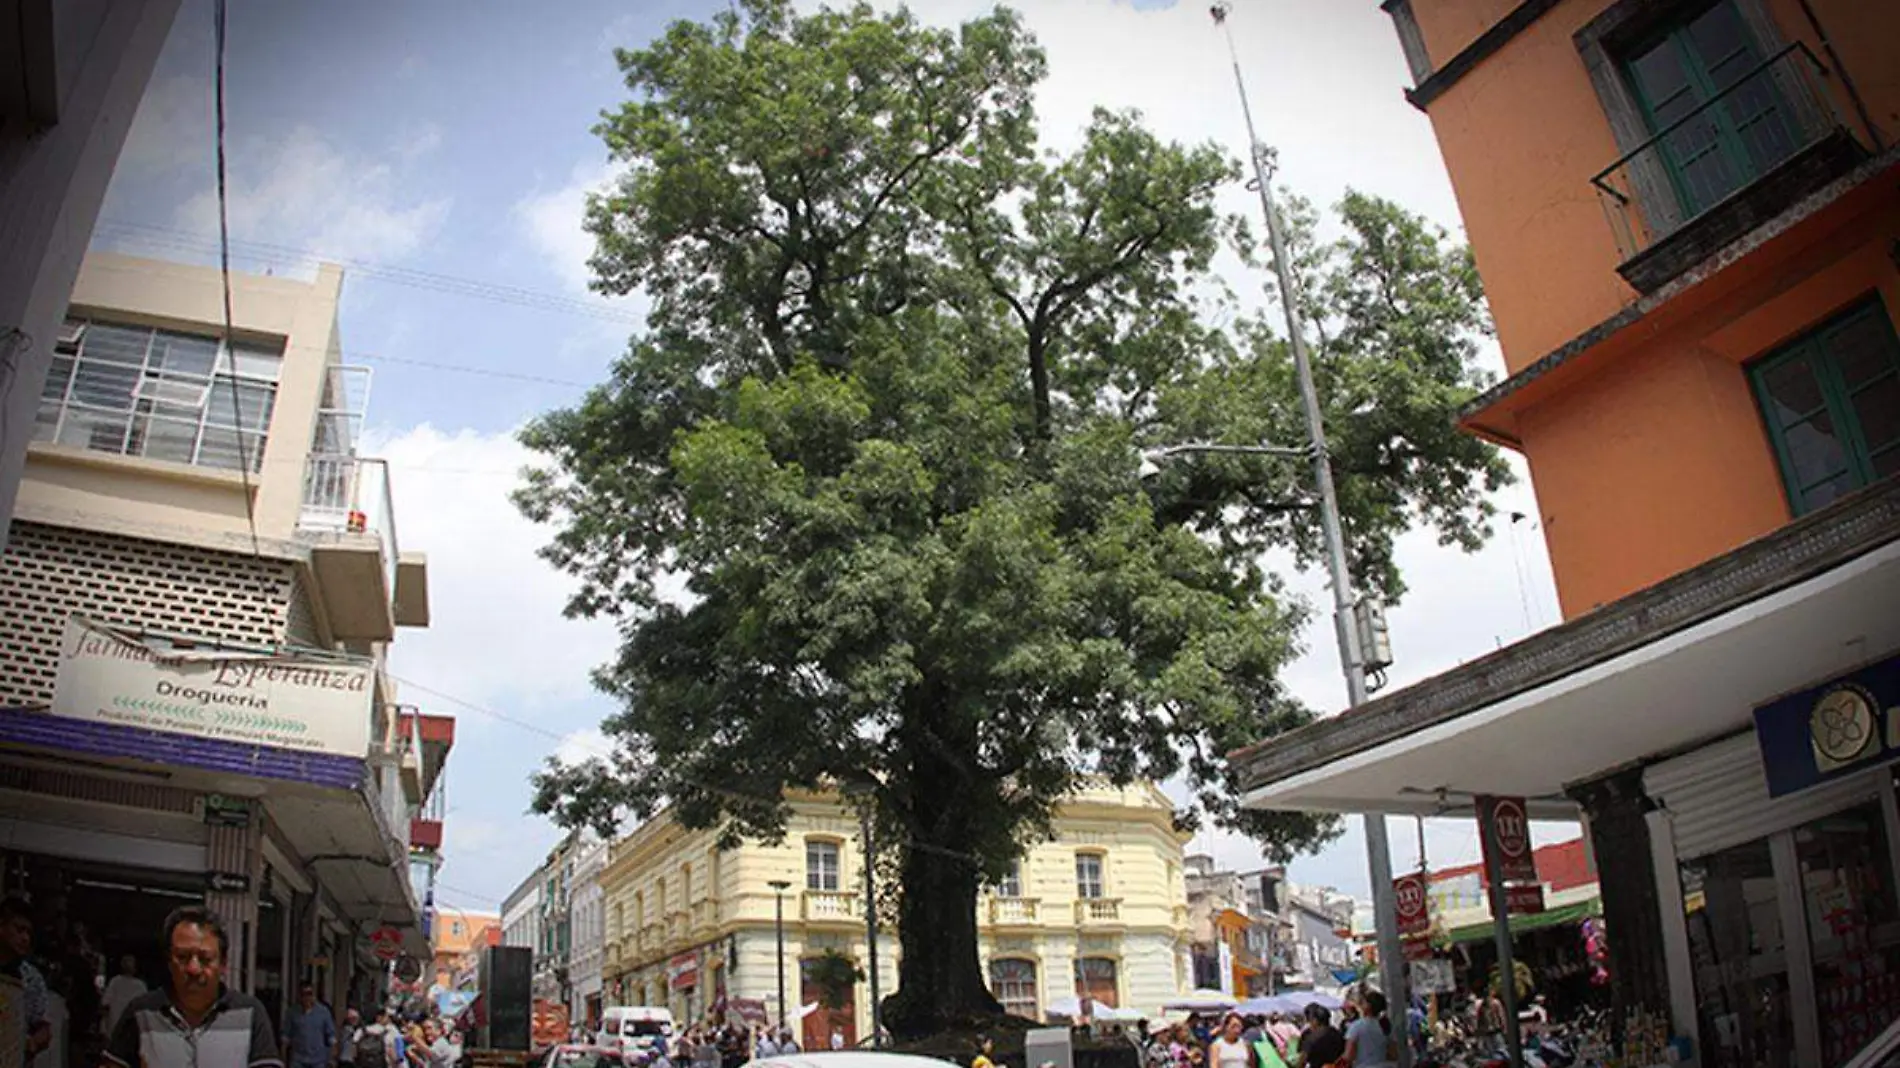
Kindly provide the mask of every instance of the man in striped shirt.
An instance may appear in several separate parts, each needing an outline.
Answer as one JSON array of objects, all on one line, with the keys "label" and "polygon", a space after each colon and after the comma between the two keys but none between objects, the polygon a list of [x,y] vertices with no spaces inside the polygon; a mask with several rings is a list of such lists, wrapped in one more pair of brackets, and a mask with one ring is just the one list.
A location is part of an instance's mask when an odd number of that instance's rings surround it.
[{"label": "man in striped shirt", "polygon": [[253,996],[225,988],[223,978],[228,942],[220,921],[210,910],[194,906],[177,909],[166,920],[164,931],[170,981],[164,987],[135,998],[124,1008],[103,1055],[103,1068],[284,1068],[266,1008]]}]

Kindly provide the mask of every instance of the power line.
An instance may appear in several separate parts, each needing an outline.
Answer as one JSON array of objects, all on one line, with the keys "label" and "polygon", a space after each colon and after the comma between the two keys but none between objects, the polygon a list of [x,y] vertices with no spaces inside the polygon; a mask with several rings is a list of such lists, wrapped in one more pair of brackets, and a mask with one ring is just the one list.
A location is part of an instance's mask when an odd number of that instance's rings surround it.
[{"label": "power line", "polygon": [[[567,314],[580,315],[631,326],[645,325],[642,313],[596,301],[414,268],[402,267],[359,258],[327,256],[317,250],[258,240],[235,240],[232,246],[261,262],[285,261],[337,263],[356,275],[437,292]],[[170,227],[124,220],[105,220],[98,225],[96,233],[115,234],[173,250],[210,252],[216,244],[202,235]]]},{"label": "power line", "polygon": [[223,320],[222,357],[231,361],[233,373],[227,375],[233,406],[232,420],[236,427],[233,433],[237,451],[248,528],[254,557],[262,557],[255,515],[255,503],[250,480],[250,464],[243,427],[243,411],[232,344],[233,321],[228,214],[225,89],[226,27],[226,0],[217,0],[214,8],[215,70],[214,86],[216,182],[219,222],[219,246]]}]

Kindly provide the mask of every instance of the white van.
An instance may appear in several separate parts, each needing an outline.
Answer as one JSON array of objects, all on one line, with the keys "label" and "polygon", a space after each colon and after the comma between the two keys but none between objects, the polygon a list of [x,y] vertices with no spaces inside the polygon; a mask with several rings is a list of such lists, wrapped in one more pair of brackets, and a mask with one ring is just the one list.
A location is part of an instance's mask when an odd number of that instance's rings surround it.
[{"label": "white van", "polygon": [[614,1006],[604,1009],[597,1044],[606,1048],[618,1048],[624,1051],[649,1050],[670,1039],[673,1033],[674,1023],[670,1010],[664,1007],[644,1006]]}]

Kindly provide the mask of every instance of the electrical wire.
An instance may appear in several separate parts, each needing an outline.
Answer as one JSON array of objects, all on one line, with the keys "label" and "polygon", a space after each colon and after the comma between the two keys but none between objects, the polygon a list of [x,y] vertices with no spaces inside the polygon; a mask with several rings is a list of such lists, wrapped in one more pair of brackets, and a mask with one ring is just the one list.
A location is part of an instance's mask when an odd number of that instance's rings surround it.
[{"label": "electrical wire", "polygon": [[239,429],[234,431],[248,527],[253,556],[262,558],[255,512],[255,501],[251,483],[251,465],[243,430],[242,402],[237,380],[235,358],[232,351],[233,309],[228,213],[225,86],[226,32],[226,0],[216,0],[214,7],[214,94],[216,161],[216,187],[219,219],[223,330],[223,357],[231,361],[233,373],[227,376],[233,405],[232,421]]}]

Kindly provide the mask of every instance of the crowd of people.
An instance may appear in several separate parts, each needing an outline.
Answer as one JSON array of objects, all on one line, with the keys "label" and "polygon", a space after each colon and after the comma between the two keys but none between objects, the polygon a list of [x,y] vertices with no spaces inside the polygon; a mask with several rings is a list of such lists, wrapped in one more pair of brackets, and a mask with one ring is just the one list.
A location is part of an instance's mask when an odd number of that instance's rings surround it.
[{"label": "crowd of people", "polygon": [[1379,1066],[1397,1063],[1397,1043],[1405,1040],[1406,1033],[1418,1034],[1417,1021],[1403,1021],[1397,1033],[1388,1017],[1386,999],[1377,990],[1361,989],[1345,1005],[1336,1024],[1334,1012],[1318,1004],[1308,1005],[1298,1017],[1276,1013],[1265,1016],[1245,1016],[1234,1011],[1219,1017],[1199,1015],[1145,1033],[1144,1068],[1321,1068]]}]

